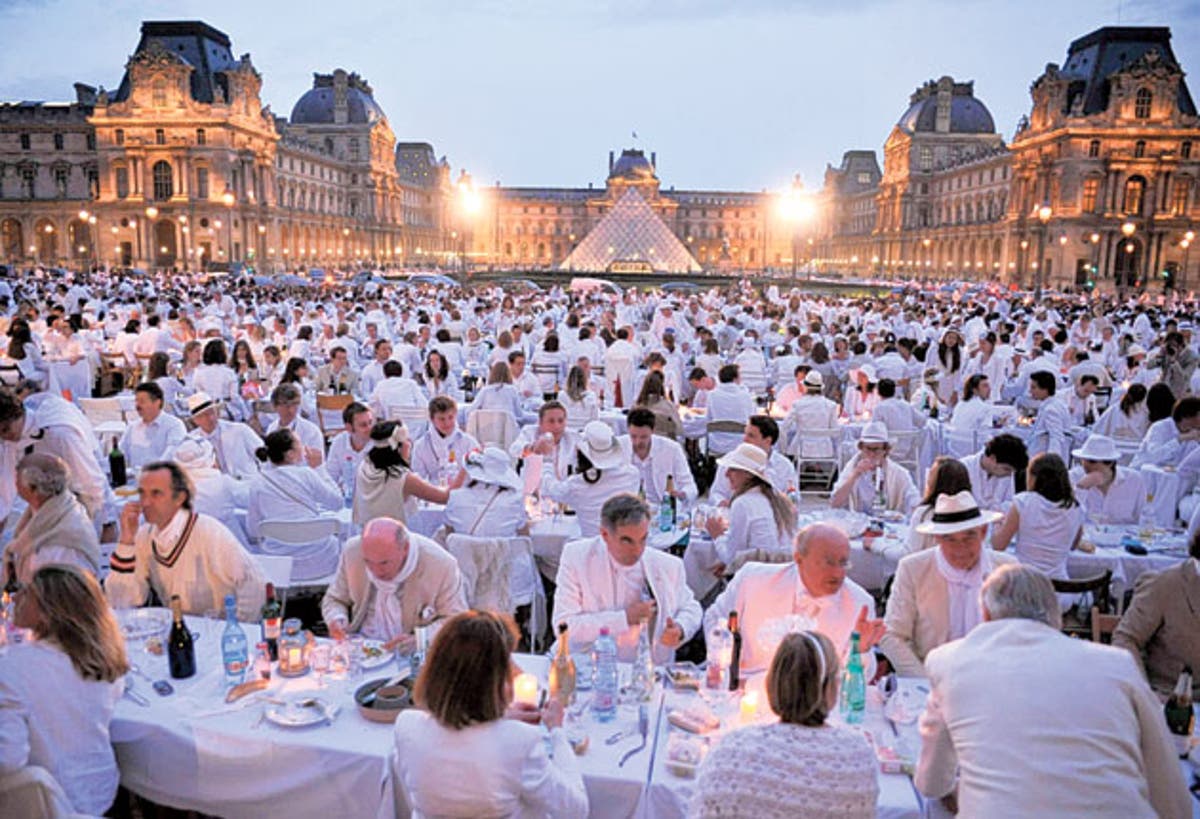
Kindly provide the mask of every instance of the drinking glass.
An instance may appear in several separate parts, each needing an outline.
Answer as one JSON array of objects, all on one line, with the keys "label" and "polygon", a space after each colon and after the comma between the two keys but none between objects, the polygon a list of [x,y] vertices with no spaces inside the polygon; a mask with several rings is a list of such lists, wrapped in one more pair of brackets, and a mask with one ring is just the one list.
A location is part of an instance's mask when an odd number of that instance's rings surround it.
[{"label": "drinking glass", "polygon": [[363,677],[364,671],[362,664],[364,653],[365,639],[359,635],[354,635],[349,638],[349,665],[347,671],[347,678],[355,682]]},{"label": "drinking glass", "polygon": [[331,650],[330,663],[330,672],[336,675],[347,675],[351,664],[351,647],[350,642],[344,638],[336,641]]},{"label": "drinking glass", "polygon": [[312,648],[310,654],[310,664],[312,668],[317,675],[318,683],[318,687],[325,687],[324,677],[325,673],[329,671],[331,659],[331,646],[324,643],[317,643]]}]

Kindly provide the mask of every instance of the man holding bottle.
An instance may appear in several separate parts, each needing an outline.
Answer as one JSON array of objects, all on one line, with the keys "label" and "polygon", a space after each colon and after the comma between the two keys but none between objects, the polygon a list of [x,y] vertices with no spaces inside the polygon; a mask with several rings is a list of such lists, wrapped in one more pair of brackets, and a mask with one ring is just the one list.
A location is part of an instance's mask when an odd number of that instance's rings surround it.
[{"label": "man holding bottle", "polygon": [[656,664],[673,660],[675,650],[694,635],[701,622],[703,612],[687,584],[683,562],[669,553],[646,549],[651,514],[647,504],[635,495],[622,492],[606,500],[600,511],[600,535],[567,543],[562,554],[556,579],[557,587],[553,620],[556,627],[566,624],[576,645],[593,643],[603,628],[608,628],[617,643],[620,660],[633,660],[643,620],[651,630],[651,651]]}]

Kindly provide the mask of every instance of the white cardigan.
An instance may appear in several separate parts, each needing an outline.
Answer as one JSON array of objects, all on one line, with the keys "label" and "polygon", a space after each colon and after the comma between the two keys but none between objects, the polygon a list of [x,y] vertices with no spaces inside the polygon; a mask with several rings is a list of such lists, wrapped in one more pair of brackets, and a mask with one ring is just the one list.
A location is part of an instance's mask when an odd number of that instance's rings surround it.
[{"label": "white cardigan", "polygon": [[100,816],[110,807],[117,792],[119,774],[109,735],[109,723],[116,703],[123,689],[123,681],[111,683],[82,680],[65,652],[48,643],[35,641],[10,647],[0,658],[0,777],[31,765],[40,766],[52,773],[78,813]]},{"label": "white cardigan", "polygon": [[[395,816],[410,815],[402,809],[407,805],[414,819],[545,819],[581,819],[588,813],[588,799],[575,755],[560,728],[549,732],[553,755],[548,755],[541,728],[513,720],[503,719],[455,730],[443,726],[426,712],[408,709],[397,718],[394,730],[395,753],[389,765],[395,799]],[[391,815],[386,804],[380,815]]]}]

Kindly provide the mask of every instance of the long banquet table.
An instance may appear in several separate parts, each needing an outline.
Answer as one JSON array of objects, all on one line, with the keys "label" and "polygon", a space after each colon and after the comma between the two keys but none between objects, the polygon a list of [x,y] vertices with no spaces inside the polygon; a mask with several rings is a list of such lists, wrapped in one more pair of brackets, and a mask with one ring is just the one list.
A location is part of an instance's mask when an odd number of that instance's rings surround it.
[{"label": "long banquet table", "polygon": [[[235,819],[272,814],[299,817],[376,816],[381,805],[386,758],[392,747],[391,726],[368,722],[354,709],[352,691],[365,680],[393,676],[394,663],[364,672],[362,680],[350,681],[339,675],[326,675],[321,688],[315,673],[289,680],[275,675],[268,690],[227,706],[219,646],[223,622],[188,617],[188,624],[197,634],[198,676],[174,683],[176,694],[159,698],[142,677],[131,677],[133,690],[148,702],[142,706],[127,698],[119,701],[110,729],[123,784],[135,794],[167,806]],[[589,735],[588,749],[579,759],[593,817],[672,817],[684,815],[695,782],[668,772],[663,761],[671,728],[666,713],[692,695],[658,688],[650,703],[648,747],[619,768],[619,757],[636,746],[637,705],[623,703],[614,722],[595,723],[586,707],[577,707],[577,729]],[[282,728],[262,719],[266,697],[316,696],[341,709],[331,724],[308,728]],[[920,802],[907,775],[880,775],[879,816],[919,817]],[[130,645],[131,659],[154,679],[166,677],[166,658],[152,656],[136,643]],[[516,662],[545,685],[548,663],[545,657],[520,655]],[[868,714],[867,729],[878,732],[884,724],[876,709]],[[604,740],[621,730],[632,734],[610,746]],[[253,639],[258,626],[244,625]]]}]

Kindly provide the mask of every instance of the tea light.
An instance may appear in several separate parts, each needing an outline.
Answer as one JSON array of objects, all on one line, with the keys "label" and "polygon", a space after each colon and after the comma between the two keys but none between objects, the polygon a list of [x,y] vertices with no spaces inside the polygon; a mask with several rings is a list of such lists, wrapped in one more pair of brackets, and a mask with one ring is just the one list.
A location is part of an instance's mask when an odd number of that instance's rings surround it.
[{"label": "tea light", "polygon": [[521,673],[516,678],[514,684],[514,697],[516,702],[523,705],[536,706],[538,698],[539,687],[537,678],[533,675],[528,673]]},{"label": "tea light", "polygon": [[298,648],[290,648],[287,653],[287,662],[290,667],[297,668],[302,665],[302,649]]},{"label": "tea light", "polygon": [[740,715],[742,723],[751,723],[757,718],[759,696],[757,691],[748,691],[742,697],[740,703]]}]

